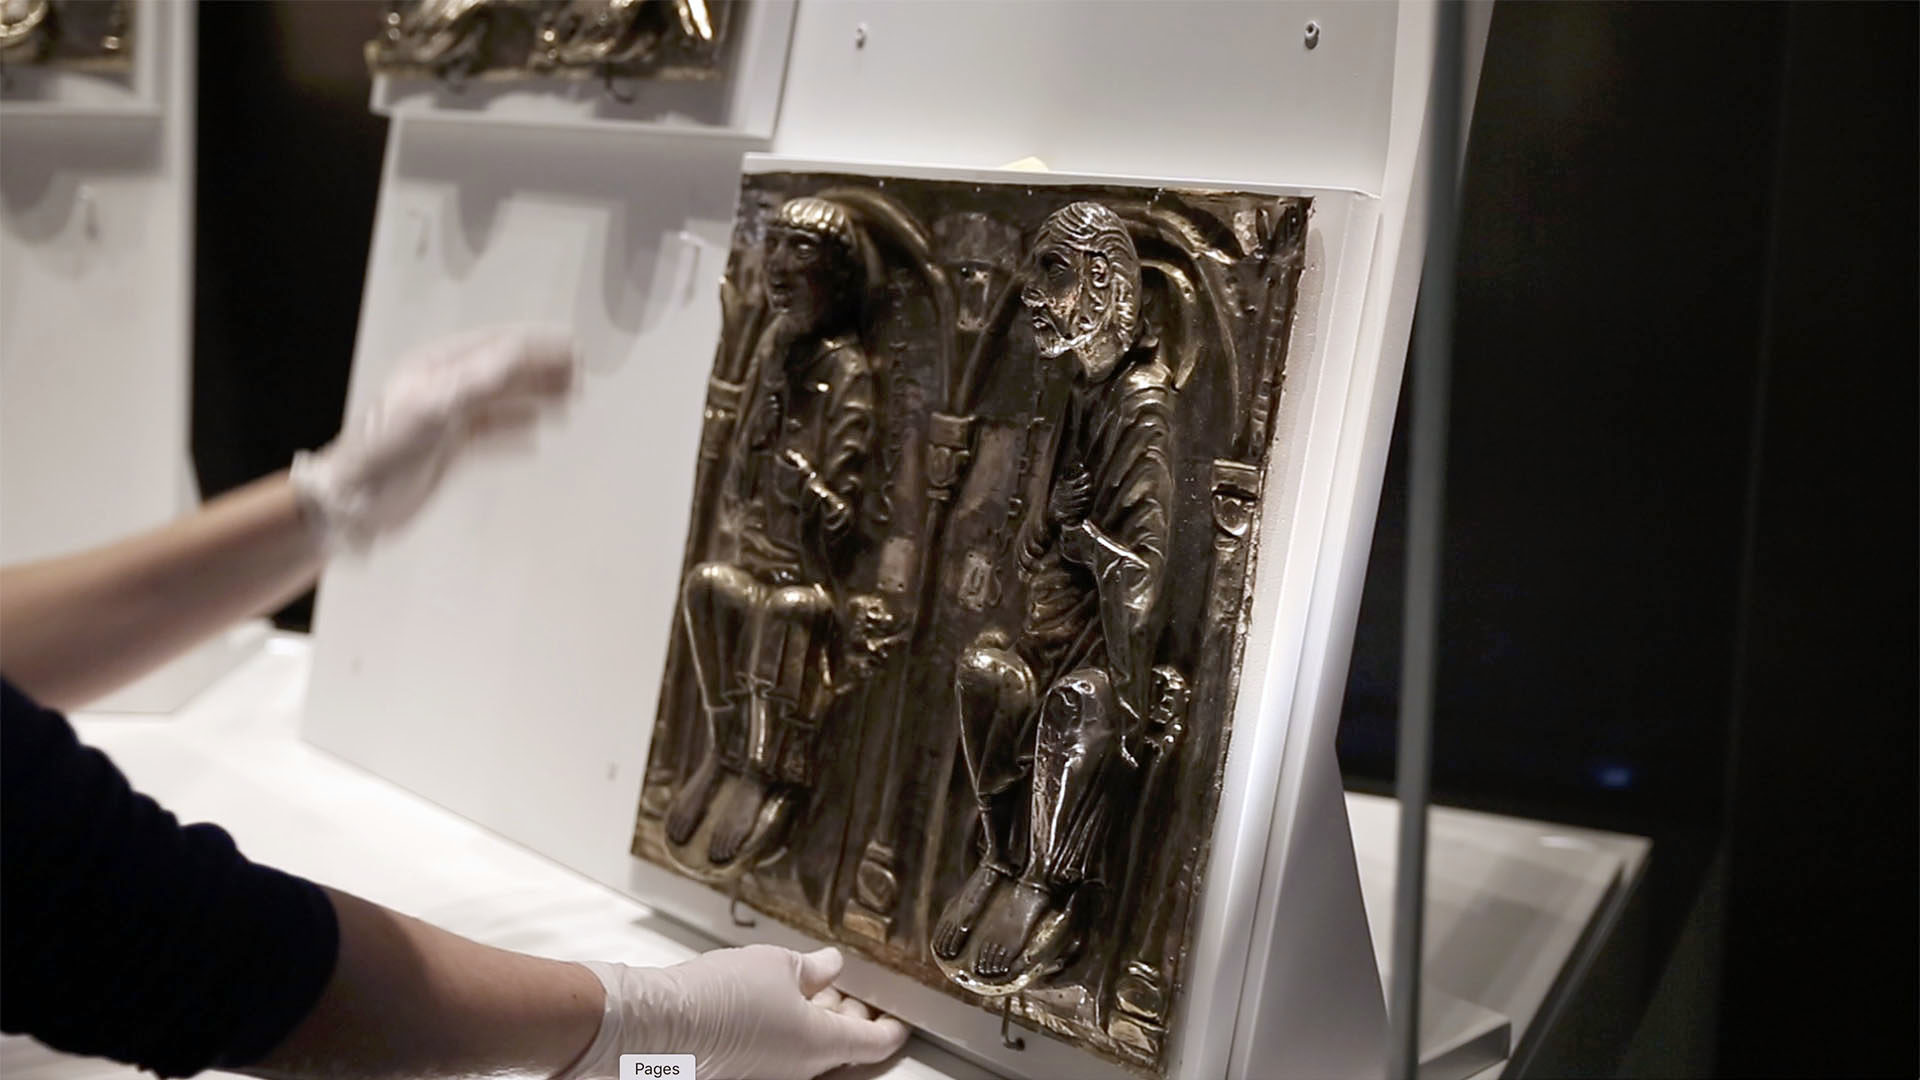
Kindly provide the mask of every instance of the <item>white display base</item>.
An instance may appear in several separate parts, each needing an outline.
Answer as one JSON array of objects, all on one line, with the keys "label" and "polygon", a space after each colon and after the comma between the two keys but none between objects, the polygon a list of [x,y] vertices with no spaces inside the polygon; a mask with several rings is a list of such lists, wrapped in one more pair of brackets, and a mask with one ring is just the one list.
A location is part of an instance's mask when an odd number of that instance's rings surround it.
[{"label": "white display base", "polygon": [[[1583,970],[1640,880],[1651,846],[1644,838],[1436,807],[1430,821],[1423,966],[1427,986],[1500,1013],[1510,1019],[1516,1037],[1533,1029],[1551,1004],[1571,997],[1566,972]],[[1395,850],[1391,843],[1358,846],[1363,885],[1384,981],[1391,952]],[[1351,794],[1347,801],[1356,836],[1397,837],[1399,816],[1396,800]],[[1422,1021],[1434,1019],[1429,1004]]]},{"label": "white display base", "polygon": [[1427,983],[1422,989],[1420,1035],[1421,1049],[1418,1073],[1420,1080],[1466,1080],[1490,1069],[1495,1069],[1510,1056],[1512,1029],[1511,1020],[1503,1014],[1476,1004]]},{"label": "white display base", "polygon": [[434,79],[380,75],[374,81],[371,103],[374,112],[388,116],[570,130],[718,137],[761,142],[771,137],[777,119],[795,13],[795,0],[748,0],[721,75],[709,80],[623,80],[621,92],[633,95],[633,101],[614,100],[598,81],[531,80],[523,82],[471,82],[456,90]]},{"label": "white display base", "polygon": [[[247,662],[162,725],[81,713],[74,718],[83,740],[106,751],[139,788],[188,821],[212,820],[228,828],[248,856],[341,888],[490,944],[554,957],[656,964],[678,962],[714,941],[430,802],[339,761],[297,738],[310,654],[305,637],[277,634]],[[1512,1017],[1513,1042],[1538,1042],[1557,1002],[1571,997],[1590,957],[1603,948],[1620,906],[1638,878],[1649,850],[1644,839],[1436,807],[1433,813],[1422,1078],[1491,1080],[1502,1071],[1497,1059],[1474,1074],[1470,1066],[1497,1044],[1503,1017]],[[1392,800],[1351,793],[1345,796],[1367,909],[1378,927],[1391,905],[1397,809]],[[131,1080],[131,1068],[53,1053],[22,1037],[0,1038],[0,1074],[12,1080]],[[864,1076],[869,1080],[985,1080],[989,1074],[916,1038],[903,1058]]]}]

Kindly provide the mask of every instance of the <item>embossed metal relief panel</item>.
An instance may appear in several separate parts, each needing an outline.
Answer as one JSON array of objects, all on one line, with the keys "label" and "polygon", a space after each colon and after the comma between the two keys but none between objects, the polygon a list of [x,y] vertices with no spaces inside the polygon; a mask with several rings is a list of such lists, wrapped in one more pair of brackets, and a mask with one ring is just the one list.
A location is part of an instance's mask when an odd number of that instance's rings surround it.
[{"label": "embossed metal relief panel", "polygon": [[1302,260],[1308,200],[1214,191],[973,183],[811,174],[762,174],[745,179],[723,294],[723,330],[709,386],[681,595],[632,850],[815,936],[836,941],[908,975],[1146,1073],[1160,1071],[1217,805],[1245,631],[1259,504]]},{"label": "embossed metal relief panel", "polygon": [[35,65],[109,73],[129,71],[131,64],[132,0],[0,0],[0,66]]},{"label": "embossed metal relief panel", "polygon": [[550,78],[604,80],[611,89],[616,79],[646,78],[697,79],[717,75],[737,5],[736,0],[395,0],[389,7],[382,32],[365,47],[369,66],[377,73],[436,77],[448,81]]}]

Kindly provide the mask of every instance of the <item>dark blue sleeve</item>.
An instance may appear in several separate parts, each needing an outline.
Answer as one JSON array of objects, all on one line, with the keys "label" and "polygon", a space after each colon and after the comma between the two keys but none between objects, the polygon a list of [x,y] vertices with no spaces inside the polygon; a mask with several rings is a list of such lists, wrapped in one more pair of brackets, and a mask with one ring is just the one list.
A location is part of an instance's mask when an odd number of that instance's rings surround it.
[{"label": "dark blue sleeve", "polygon": [[338,929],[330,901],[315,884],[248,861],[223,829],[207,824],[184,826],[151,799],[136,792],[104,754],[81,745],[67,721],[0,680],[0,968],[0,1030],[29,1035],[58,1050],[117,1059],[168,1077],[187,1076],[209,1067],[249,1065],[273,1049],[311,1009],[331,975],[338,951]]}]

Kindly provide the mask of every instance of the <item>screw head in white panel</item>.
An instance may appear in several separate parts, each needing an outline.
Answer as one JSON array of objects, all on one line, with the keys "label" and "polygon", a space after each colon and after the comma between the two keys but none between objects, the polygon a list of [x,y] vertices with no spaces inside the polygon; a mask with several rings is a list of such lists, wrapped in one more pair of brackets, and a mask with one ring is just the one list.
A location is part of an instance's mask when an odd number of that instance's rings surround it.
[{"label": "screw head in white panel", "polygon": [[868,39],[868,28],[866,23],[863,22],[856,25],[853,38],[855,49],[863,49]]},{"label": "screw head in white panel", "polygon": [[1305,26],[1303,38],[1305,48],[1311,50],[1315,48],[1319,42],[1321,34],[1320,24],[1316,21],[1310,19]]}]

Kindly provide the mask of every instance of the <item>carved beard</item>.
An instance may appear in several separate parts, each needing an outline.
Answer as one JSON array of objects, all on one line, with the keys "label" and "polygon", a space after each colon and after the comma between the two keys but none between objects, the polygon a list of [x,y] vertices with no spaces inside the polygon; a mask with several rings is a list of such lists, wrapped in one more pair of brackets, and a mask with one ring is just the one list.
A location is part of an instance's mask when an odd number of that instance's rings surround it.
[{"label": "carved beard", "polygon": [[1036,349],[1045,359],[1056,359],[1070,354],[1075,358],[1076,377],[1086,383],[1099,383],[1112,374],[1122,356],[1133,346],[1132,336],[1117,318],[1122,298],[1111,266],[1103,258],[1082,252],[1072,255],[1073,288],[1063,296],[1057,290],[1052,296],[1044,283],[1031,279],[1021,294],[1022,303],[1028,308]]},{"label": "carved beard", "polygon": [[1047,330],[1035,334],[1037,349],[1044,358],[1054,359],[1071,354],[1075,357],[1077,374],[1090,382],[1099,381],[1112,371],[1131,345],[1114,323],[1112,297],[1090,297],[1075,307],[1071,336],[1061,335],[1056,320],[1049,318]]},{"label": "carved beard", "polygon": [[833,318],[835,305],[832,296],[821,295],[828,286],[818,275],[796,275],[779,290],[769,289],[768,304],[776,319],[777,337],[789,341],[818,334]]}]

